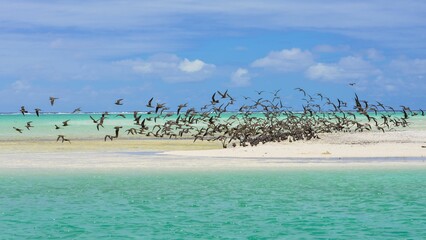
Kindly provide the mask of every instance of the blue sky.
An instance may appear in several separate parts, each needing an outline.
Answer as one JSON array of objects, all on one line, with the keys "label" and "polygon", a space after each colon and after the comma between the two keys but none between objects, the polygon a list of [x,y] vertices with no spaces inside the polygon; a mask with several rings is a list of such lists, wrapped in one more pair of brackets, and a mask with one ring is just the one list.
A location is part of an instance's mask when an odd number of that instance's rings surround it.
[{"label": "blue sky", "polygon": [[[383,101],[392,106],[409,105],[415,108],[426,108],[426,10],[426,1],[351,1],[226,1],[222,0],[212,1],[170,0],[162,1],[46,1],[0,1],[0,98],[0,112],[18,111],[22,104],[30,109],[39,107],[46,111],[70,111],[79,106],[84,111],[114,111],[142,109],[148,99],[155,96],[155,101],[170,103],[171,107],[183,101],[196,106],[208,102],[213,91],[227,89],[236,97],[254,95],[256,90],[280,90],[286,104],[300,109],[300,93],[294,91],[294,87],[302,87],[313,93],[321,92],[334,98],[351,99],[355,90],[364,99]],[[48,101],[49,96],[59,97],[58,106],[50,107]],[[124,98],[124,105],[119,107],[113,104],[116,98]],[[348,87],[351,82],[357,83],[355,88]]]}]

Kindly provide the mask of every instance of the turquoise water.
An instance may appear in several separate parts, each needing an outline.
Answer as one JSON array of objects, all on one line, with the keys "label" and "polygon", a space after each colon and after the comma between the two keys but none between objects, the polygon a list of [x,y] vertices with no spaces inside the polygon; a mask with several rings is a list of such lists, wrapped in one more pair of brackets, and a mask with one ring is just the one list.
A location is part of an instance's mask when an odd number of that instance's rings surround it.
[{"label": "turquoise water", "polygon": [[311,170],[255,170],[228,171],[224,170],[196,172],[192,171],[135,172],[98,172],[94,171],[78,172],[47,172],[18,170],[0,173],[0,239],[146,239],[273,239],[282,238],[397,239],[423,239],[426,235],[426,171],[421,169],[405,170],[379,169]]},{"label": "turquoise water", "polygon": [[[139,128],[140,126],[134,125],[133,114],[125,114],[127,118],[118,117],[112,112],[105,121],[104,127],[98,131],[96,126],[90,118],[91,115],[96,119],[100,118],[101,114],[91,113],[85,113],[81,114],[43,114],[39,117],[33,114],[28,114],[24,116],[20,114],[0,114],[0,140],[40,140],[55,141],[59,134],[64,135],[72,139],[99,139],[101,142],[106,134],[114,135],[114,126],[124,126],[119,137],[132,139],[144,137],[144,135],[133,136],[127,135],[124,131],[132,127]],[[419,115],[409,118],[410,126],[407,128],[397,128],[395,130],[426,129],[426,117]],[[156,122],[160,124],[168,120],[174,120],[178,116],[174,115],[165,119],[161,118]],[[28,121],[32,121],[33,128],[29,131],[24,127]],[[227,119],[235,113],[224,113],[221,119]],[[68,127],[62,127],[62,122],[70,119]],[[22,134],[15,131],[13,127],[19,128],[23,130]],[[147,125],[151,128],[155,123],[146,121]],[[263,117],[262,113],[254,113],[253,116]],[[394,117],[402,117],[402,113],[395,113]],[[151,115],[143,114],[142,119],[153,116]],[[62,129],[56,130],[55,125],[59,125]],[[358,115],[357,119],[366,118]]]}]

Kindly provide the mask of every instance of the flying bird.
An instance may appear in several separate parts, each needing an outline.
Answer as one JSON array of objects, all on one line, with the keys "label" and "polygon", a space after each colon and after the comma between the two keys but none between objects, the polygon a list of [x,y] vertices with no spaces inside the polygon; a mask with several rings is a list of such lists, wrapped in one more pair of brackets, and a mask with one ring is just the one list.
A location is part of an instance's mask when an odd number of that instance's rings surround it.
[{"label": "flying bird", "polygon": [[25,113],[29,113],[28,112],[25,108],[24,106],[21,106],[20,112],[23,113],[21,114],[25,116]]},{"label": "flying bird", "polygon": [[63,127],[68,126],[69,126],[68,122],[71,120],[67,120],[62,122],[63,125],[61,126],[65,126]]},{"label": "flying bird", "polygon": [[35,127],[32,125],[31,126],[32,121],[28,121],[30,122],[27,122],[25,127],[26,127],[29,131],[31,127]]},{"label": "flying bird", "polygon": [[123,105],[122,101],[125,99],[117,99],[115,103],[115,105]]},{"label": "flying bird", "polygon": [[51,106],[53,106],[55,102],[55,100],[59,99],[60,98],[53,97],[49,97],[50,102]]},{"label": "flying bird", "polygon": [[56,142],[58,142],[60,139],[63,144],[65,141],[70,143],[72,142],[68,139],[66,139],[64,135],[58,135]]},{"label": "flying bird", "polygon": [[22,129],[14,127],[12,128],[15,129],[17,132],[22,133]]},{"label": "flying bird", "polygon": [[153,96],[148,102],[148,104],[146,106],[149,108],[153,108],[152,104],[153,98]]},{"label": "flying bird", "polygon": [[179,115],[180,112],[182,108],[187,107],[187,103],[183,104],[178,105],[177,115]]},{"label": "flying bird", "polygon": [[37,116],[38,117],[39,117],[41,109],[37,108],[36,107],[35,112]]},{"label": "flying bird", "polygon": [[105,135],[104,140],[105,141],[108,139],[110,139],[111,142],[114,138],[117,138],[115,136],[107,135]]},{"label": "flying bird", "polygon": [[79,108],[81,107],[77,108],[71,113],[73,114],[81,112],[81,108]]},{"label": "flying bird", "polygon": [[123,127],[121,126],[116,126],[114,127],[115,131],[115,138],[118,138],[119,134],[119,130]]}]

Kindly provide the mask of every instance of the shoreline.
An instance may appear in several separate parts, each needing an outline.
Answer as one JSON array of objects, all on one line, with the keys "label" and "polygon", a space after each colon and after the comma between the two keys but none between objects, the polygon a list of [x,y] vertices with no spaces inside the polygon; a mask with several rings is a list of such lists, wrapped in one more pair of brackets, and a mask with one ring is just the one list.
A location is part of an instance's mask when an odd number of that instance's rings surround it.
[{"label": "shoreline", "polygon": [[254,147],[239,147],[222,149],[219,142],[194,142],[190,140],[159,139],[129,140],[120,139],[110,142],[87,140],[76,140],[71,144],[52,141],[0,141],[0,171],[26,169],[98,170],[105,171],[135,170],[139,171],[148,170],[158,171],[179,170],[194,170],[198,171],[252,169],[327,169],[384,168],[397,169],[401,168],[426,169],[426,148],[421,147],[426,145],[426,131],[399,131],[384,133],[375,132],[353,133],[325,134],[320,138],[310,141],[271,143]]},{"label": "shoreline", "polygon": [[426,170],[426,157],[417,158],[405,157],[387,157],[389,158],[376,157],[360,158],[362,157],[348,158],[272,158],[267,157],[263,158],[244,158],[210,157],[203,158],[172,155],[165,155],[159,152],[73,152],[68,154],[58,153],[12,153],[0,155],[0,172],[19,171],[27,172],[40,170],[49,172],[50,171],[66,172],[71,171],[119,172],[121,171],[130,172],[134,171],[139,172],[146,172],[191,171],[234,171],[257,170],[306,170],[313,169],[322,170],[381,169],[411,169]]}]

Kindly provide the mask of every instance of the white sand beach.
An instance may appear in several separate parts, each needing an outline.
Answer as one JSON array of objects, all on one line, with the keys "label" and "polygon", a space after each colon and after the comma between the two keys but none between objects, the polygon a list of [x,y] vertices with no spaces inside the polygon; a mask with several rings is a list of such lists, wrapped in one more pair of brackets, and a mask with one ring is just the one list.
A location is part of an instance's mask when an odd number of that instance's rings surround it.
[{"label": "white sand beach", "polygon": [[271,143],[254,147],[241,147],[222,149],[218,143],[204,142],[193,142],[189,140],[120,140],[113,142],[107,142],[87,140],[75,141],[71,144],[63,144],[54,142],[30,141],[0,142],[0,169],[93,169],[113,171],[122,169],[133,170],[169,170],[184,169],[210,170],[214,169],[291,168],[361,168],[394,168],[415,167],[426,168],[426,135],[426,131],[410,131],[387,132],[384,133],[375,132],[353,133],[325,134],[319,139],[311,141]]},{"label": "white sand beach", "polygon": [[277,143],[269,143],[252,147],[239,147],[226,149],[181,151],[169,151],[164,153],[170,155],[208,157],[220,156],[225,157],[239,158],[254,157],[259,158],[263,157],[280,158],[317,158],[321,159],[328,158],[376,158],[397,157],[401,158],[408,157],[426,157],[426,131],[416,131],[411,130],[407,131],[400,131],[383,133],[379,132],[347,133],[324,134],[318,139],[307,141],[300,141],[291,143],[287,142]]}]

